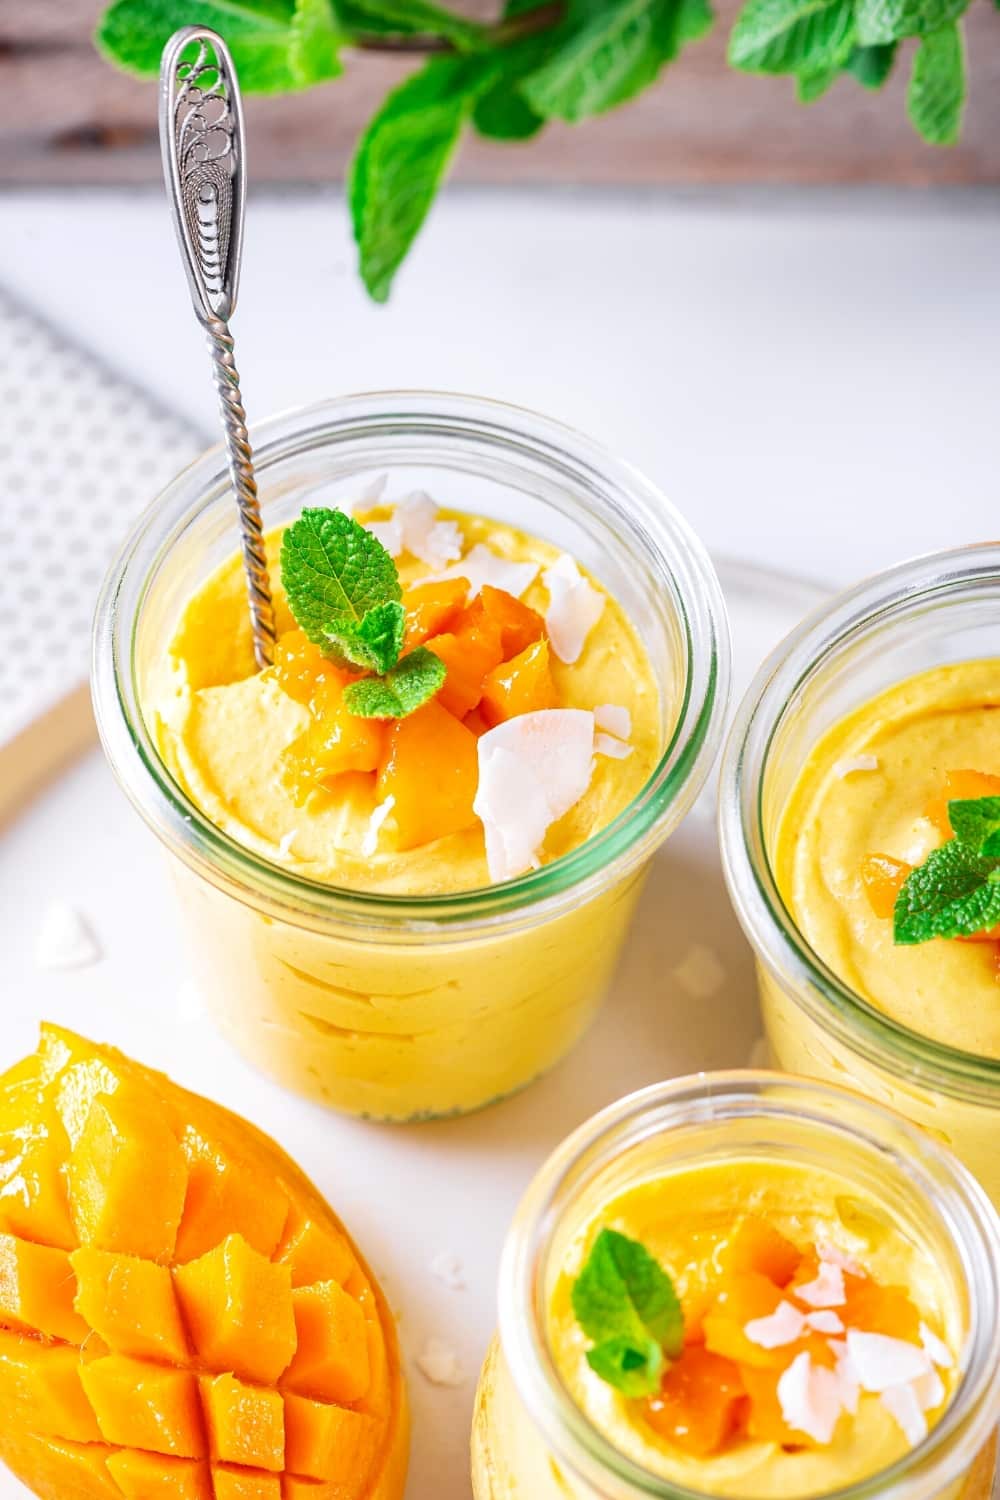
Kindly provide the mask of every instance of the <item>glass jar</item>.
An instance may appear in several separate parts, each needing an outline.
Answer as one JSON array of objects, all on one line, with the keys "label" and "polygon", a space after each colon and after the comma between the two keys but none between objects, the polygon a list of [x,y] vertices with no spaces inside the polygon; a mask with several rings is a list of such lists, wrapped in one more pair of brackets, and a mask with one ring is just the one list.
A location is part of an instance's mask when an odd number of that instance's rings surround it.
[{"label": "glass jar", "polygon": [[899,1109],[953,1148],[1000,1205],[1000,1059],[980,1056],[935,1041],[894,1020],[848,986],[821,961],[796,926],[778,890],[772,866],[778,827],[790,793],[817,742],[830,726],[889,687],[923,671],[942,665],[1000,656],[1000,545],[959,548],[908,562],[859,585],[809,617],[764,663],[741,705],[727,745],[721,777],[720,822],[724,869],[734,907],[756,955],[764,1023],[772,1061],[786,1071],[844,1082]]},{"label": "glass jar", "polygon": [[560,1378],[547,1333],[547,1312],[570,1245],[607,1203],[633,1187],[669,1172],[747,1160],[829,1169],[849,1183],[902,1233],[926,1248],[942,1271],[944,1294],[963,1348],[963,1374],[949,1406],[926,1439],[888,1469],[836,1492],[837,1500],[986,1500],[993,1479],[996,1423],[1000,1405],[1000,1224],[984,1193],[954,1157],[899,1116],[848,1091],[766,1072],[736,1072],[693,1076],[632,1094],[583,1125],[556,1150],[532,1183],[515,1216],[502,1257],[499,1291],[499,1335],[486,1360],[477,1397],[471,1448],[475,1500],[699,1500],[698,1493],[656,1476],[614,1447],[574,1403]]},{"label": "glass jar", "polygon": [[266,860],[213,825],[170,775],[157,748],[155,717],[165,652],[184,604],[238,545],[237,516],[222,452],[213,449],[181,474],[143,517],[112,568],[99,605],[95,630],[94,699],[102,739],[115,776],[169,853],[187,925],[196,979],[217,1026],[250,1061],[292,1089],[350,1113],[381,1119],[406,1120],[469,1111],[518,1089],[557,1062],[589,1025],[613,970],[647,862],[697,797],[719,744],[728,689],[729,651],[724,605],[711,562],[683,520],[641,475],[573,431],[525,411],[470,398],[416,393],[346,397],[276,418],[257,429],[255,457],[266,529],[282,527],[307,506],[357,500],[374,476],[388,473],[392,494],[422,487],[443,505],[509,522],[570,552],[616,596],[641,635],[660,689],[664,752],[642,791],[614,821],[566,857],[504,884],[445,896],[398,896],[333,888]]}]

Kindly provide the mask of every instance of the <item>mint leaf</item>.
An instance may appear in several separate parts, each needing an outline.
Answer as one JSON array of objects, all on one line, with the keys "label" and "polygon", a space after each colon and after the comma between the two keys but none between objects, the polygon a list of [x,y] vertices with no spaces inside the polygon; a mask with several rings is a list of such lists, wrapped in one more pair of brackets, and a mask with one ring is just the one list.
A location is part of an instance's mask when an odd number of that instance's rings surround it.
[{"label": "mint leaf", "polygon": [[572,1309],[584,1333],[598,1344],[622,1338],[641,1351],[651,1338],[672,1358],[679,1354],[683,1344],[683,1316],[671,1279],[641,1243],[608,1228],[600,1231],[572,1291]]},{"label": "mint leaf", "polygon": [[500,141],[523,141],[531,138],[544,128],[546,121],[532,107],[519,91],[516,82],[504,79],[488,91],[477,101],[473,114],[473,124],[480,135]]},{"label": "mint leaf", "polygon": [[677,40],[680,45],[699,40],[709,33],[714,25],[715,15],[709,0],[679,0],[677,11]]},{"label": "mint leaf", "polygon": [[569,0],[567,18],[556,34],[560,46],[551,60],[528,79],[523,90],[530,105],[539,115],[573,123],[604,112],[634,97],[655,80],[664,65],[676,55],[678,42],[674,0],[621,0],[614,6],[602,0]]},{"label": "mint leaf", "polygon": [[821,71],[846,59],[854,39],[854,21],[851,0],[748,0],[738,16],[730,37],[728,53],[730,63],[740,70],[763,73],[812,73]]},{"label": "mint leaf", "polygon": [[387,672],[398,661],[405,633],[405,612],[401,603],[390,601],[370,608],[358,626],[344,625],[329,633],[332,650],[344,656],[350,664],[381,673]]},{"label": "mint leaf", "polygon": [[625,1338],[614,1338],[598,1344],[586,1353],[587,1362],[600,1378],[629,1398],[637,1398],[654,1393],[659,1387],[664,1361],[662,1349],[655,1339],[649,1338],[638,1343]]},{"label": "mint leaf", "polygon": [[418,646],[381,677],[373,676],[348,684],[344,691],[344,702],[351,713],[363,718],[402,718],[413,712],[431,699],[444,683],[446,676],[445,664],[426,648]]},{"label": "mint leaf", "polygon": [[288,65],[302,88],[337,77],[344,71],[339,56],[339,47],[344,39],[335,24],[329,0],[296,0],[294,14],[291,25],[288,52]]},{"label": "mint leaf", "polygon": [[856,21],[859,42],[863,45],[887,44],[909,36],[926,36],[937,31],[962,15],[968,7],[970,0],[858,0],[856,7]]},{"label": "mint leaf", "polygon": [[898,895],[894,912],[894,940],[897,944],[912,945],[933,939],[972,935],[988,930],[1000,921],[1000,868],[996,860],[984,857],[958,839],[952,839],[931,853],[923,863],[908,876]]},{"label": "mint leaf", "polygon": [[948,817],[954,833],[963,843],[984,856],[1000,859],[1000,794],[972,799],[955,799],[948,802]]},{"label": "mint leaf", "polygon": [[395,562],[372,534],[344,512],[327,509],[308,509],[284,531],[281,550],[281,575],[288,602],[297,623],[313,643],[328,651],[339,634],[372,647],[387,619],[369,620],[369,611],[402,598]]},{"label": "mint leaf", "polygon": [[915,55],[907,96],[907,110],[912,123],[918,132],[928,143],[941,146],[955,144],[959,139],[967,89],[964,39],[959,26],[953,22],[923,39]]},{"label": "mint leaf", "polygon": [[889,78],[896,57],[897,45],[894,41],[886,44],[856,46],[851,53],[846,65],[847,70],[866,88],[874,90],[881,89]]},{"label": "mint leaf", "polygon": [[[479,133],[488,138],[504,141],[524,141],[542,130],[547,122],[528,101],[523,92],[524,81],[542,68],[557,51],[562,34],[560,28],[550,26],[503,45],[495,54],[499,77],[477,101],[473,114],[473,123]],[[504,24],[518,21],[538,8],[536,0],[510,0],[504,11]]]},{"label": "mint leaf", "polygon": [[447,40],[461,51],[481,45],[486,35],[484,27],[426,0],[333,0],[341,24],[357,32],[378,35],[423,35]]},{"label": "mint leaf", "polygon": [[812,103],[824,95],[840,75],[842,70],[838,65],[818,72],[803,73],[798,75],[796,81],[796,91],[799,101],[804,104]]},{"label": "mint leaf", "polygon": [[451,160],[465,122],[479,97],[495,79],[495,64],[487,58],[433,58],[420,71],[390,93],[362,135],[350,172],[349,198],[362,275],[369,292],[375,301],[387,300],[394,275],[420,229]]}]

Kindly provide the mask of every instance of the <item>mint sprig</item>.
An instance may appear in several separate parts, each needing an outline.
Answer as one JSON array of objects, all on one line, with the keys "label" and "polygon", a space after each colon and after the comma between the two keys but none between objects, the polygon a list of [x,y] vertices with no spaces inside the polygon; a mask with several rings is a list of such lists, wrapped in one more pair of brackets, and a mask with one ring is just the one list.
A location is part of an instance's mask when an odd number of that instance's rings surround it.
[{"label": "mint sprig", "polygon": [[433,653],[421,649],[400,660],[405,630],[405,612],[400,601],[402,592],[395,562],[375,536],[342,510],[308,509],[284,531],[281,552],[282,581],[291,612],[308,639],[337,664],[377,674],[346,686],[343,698],[349,710],[361,717],[403,717],[413,712],[437,692],[444,682],[446,667]]},{"label": "mint sprig", "polygon": [[958,799],[948,802],[948,817],[955,836],[929,854],[922,864],[912,871],[900,889],[894,909],[894,941],[900,945],[915,945],[937,938],[969,937],[987,931],[1000,922],[1000,797],[992,796],[975,799]]},{"label": "mint sprig", "polygon": [[678,1357],[683,1345],[683,1314],[671,1278],[641,1243],[611,1229],[602,1229],[595,1240],[585,1264],[573,1286],[571,1298],[576,1321],[595,1346],[586,1353],[589,1365],[601,1379],[631,1398],[654,1393],[658,1387],[665,1359]]}]

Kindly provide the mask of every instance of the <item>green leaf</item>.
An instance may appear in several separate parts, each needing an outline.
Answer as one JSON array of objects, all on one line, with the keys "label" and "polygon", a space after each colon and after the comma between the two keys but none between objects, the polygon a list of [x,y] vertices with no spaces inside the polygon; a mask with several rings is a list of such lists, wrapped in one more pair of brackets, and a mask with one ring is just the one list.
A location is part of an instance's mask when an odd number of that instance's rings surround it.
[{"label": "green leaf", "polygon": [[572,1291],[572,1306],[577,1320],[586,1335],[598,1344],[623,1338],[640,1351],[651,1338],[672,1358],[679,1354],[683,1341],[683,1318],[672,1280],[641,1243],[610,1229],[600,1231]]},{"label": "green leaf", "polygon": [[936,32],[963,14],[971,0],[857,0],[856,13],[858,40],[863,45],[887,44],[909,36],[927,36]]},{"label": "green leaf", "polygon": [[917,131],[928,143],[942,146],[955,144],[959,140],[967,89],[964,40],[960,27],[954,22],[922,40],[915,55],[907,96],[907,108],[910,119]]},{"label": "green leaf", "polygon": [[799,74],[796,79],[796,91],[799,101],[804,104],[812,103],[824,95],[840,75],[842,70],[838,65],[821,71]]},{"label": "green leaf", "polygon": [[423,35],[446,40],[460,50],[470,49],[482,44],[486,34],[484,27],[427,0],[334,0],[335,8],[342,25],[356,32],[380,35]]},{"label": "green leaf", "polygon": [[596,1345],[586,1355],[588,1364],[601,1379],[630,1398],[637,1398],[654,1393],[659,1387],[664,1360],[661,1348],[655,1339],[649,1338],[637,1343],[625,1338],[615,1338]]},{"label": "green leaf", "polygon": [[844,61],[855,39],[852,0],[747,0],[737,19],[730,37],[728,55],[732,66],[745,71],[764,73],[816,73]]},{"label": "green leaf", "polygon": [[400,602],[390,601],[370,608],[358,626],[345,625],[328,633],[332,651],[346,658],[347,663],[381,673],[387,672],[399,659],[405,632],[405,612]]},{"label": "green leaf", "polygon": [[989,929],[1000,921],[1000,868],[995,860],[984,857],[957,839],[952,839],[931,853],[924,862],[907,877],[897,898],[894,914],[894,939],[897,944],[917,944],[933,939],[972,935]]},{"label": "green leaf", "polygon": [[710,32],[715,22],[715,15],[709,0],[679,0],[676,15],[677,40],[680,45],[698,41]]},{"label": "green leaf", "polygon": [[494,82],[497,67],[489,58],[433,58],[421,70],[388,95],[361,138],[350,173],[349,195],[355,238],[359,248],[362,277],[374,301],[386,301],[395,273],[420,229],[451,160],[465,122],[479,96]]},{"label": "green leaf", "polygon": [[284,530],[281,552],[282,581],[292,613],[309,640],[326,650],[337,650],[333,639],[342,633],[369,646],[376,634],[375,625],[368,622],[369,612],[387,603],[401,600],[401,591],[394,561],[373,535],[344,512],[326,509],[305,509],[299,519]]},{"label": "green leaf", "polygon": [[881,89],[889,78],[896,57],[897,45],[894,41],[886,44],[856,46],[847,61],[846,68],[864,87],[874,90]]},{"label": "green leaf", "polygon": [[446,671],[443,661],[425,647],[417,647],[401,660],[383,676],[368,677],[347,685],[344,691],[344,702],[351,713],[364,718],[399,718],[406,717],[431,699],[445,683]]},{"label": "green leaf", "polygon": [[677,54],[678,38],[674,0],[622,0],[611,6],[600,0],[569,0],[567,19],[558,32],[558,49],[552,59],[526,80],[524,94],[537,114],[573,123],[604,112],[628,100],[653,83],[664,65]]},{"label": "green leaf", "polygon": [[344,39],[334,20],[330,0],[296,0],[294,17],[292,21],[288,55],[289,66],[303,88],[337,77],[344,71],[339,56],[339,48]]},{"label": "green leaf", "polygon": [[1000,858],[1000,796],[987,796],[973,799],[956,799],[948,802],[949,821],[957,838],[982,855],[993,858]]},{"label": "green leaf", "polygon": [[517,84],[505,79],[493,87],[477,101],[473,114],[473,122],[478,132],[485,137],[503,141],[523,141],[531,138],[544,128],[546,121],[532,107],[519,91]]}]

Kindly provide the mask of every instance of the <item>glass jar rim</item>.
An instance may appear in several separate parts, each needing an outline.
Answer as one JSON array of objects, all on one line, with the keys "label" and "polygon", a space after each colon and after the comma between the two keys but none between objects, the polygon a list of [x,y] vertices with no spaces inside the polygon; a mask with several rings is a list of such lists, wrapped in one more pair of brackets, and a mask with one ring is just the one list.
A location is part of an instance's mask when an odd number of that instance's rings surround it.
[{"label": "glass jar rim", "polygon": [[[951,1229],[961,1217],[964,1234],[978,1243],[979,1277],[985,1276],[989,1307],[976,1309],[961,1383],[942,1417],[925,1439],[886,1469],[823,1496],[823,1500],[910,1500],[916,1466],[929,1484],[920,1494],[929,1498],[964,1473],[995,1430],[1000,1403],[1000,1218],[974,1176],[947,1150],[894,1110],[842,1086],[761,1069],[694,1074],[633,1092],[587,1120],[560,1144],[539,1170],[519,1205],[502,1254],[499,1282],[500,1343],[522,1402],[554,1451],[606,1500],[631,1500],[637,1493],[658,1500],[710,1500],[710,1496],[650,1472],[621,1451],[583,1414],[560,1377],[544,1337],[542,1250],[558,1223],[560,1196],[586,1187],[605,1162],[673,1126],[727,1118],[713,1111],[729,1108],[740,1111],[731,1118],[807,1119],[842,1135],[850,1133],[887,1158],[893,1136],[898,1140],[900,1164],[909,1178],[930,1184],[932,1171],[944,1180],[942,1213]],[[958,1242],[964,1270],[970,1273],[968,1246]]]},{"label": "glass jar rim", "polygon": [[736,913],[759,959],[823,1029],[875,1064],[900,1074],[902,1064],[923,1072],[954,1095],[996,1106],[1000,1103],[1000,1058],[983,1057],[923,1035],[886,1014],[845,982],[816,954],[797,926],[779,891],[763,833],[763,786],[769,753],[790,702],[826,661],[862,630],[919,606],[982,584],[1000,584],[1000,543],[980,543],[921,555],[866,579],[813,611],[765,660],[740,703],[724,749],[720,775],[719,828],[725,878]]},{"label": "glass jar rim", "polygon": [[94,705],[102,742],[120,786],[166,846],[207,879],[296,925],[308,926],[334,919],[379,930],[380,937],[438,929],[460,936],[472,926],[552,916],[636,869],[655,848],[665,818],[679,823],[701,789],[722,739],[730,673],[728,621],[720,586],[707,552],[684,518],[641,472],[574,429],[530,410],[488,399],[440,392],[388,391],[337,397],[274,415],[253,429],[254,457],[259,475],[296,455],[363,435],[405,432],[459,441],[472,439],[530,457],[567,479],[588,480],[638,541],[651,549],[653,531],[669,549],[654,556],[667,578],[685,651],[685,675],[676,722],[656,767],[638,795],[615,819],[576,850],[508,882],[442,896],[363,892],[320,882],[270,862],[214,825],[166,771],[145,722],[135,684],[135,627],[151,577],[185,527],[211,507],[229,487],[224,450],[217,444],[182,470],[138,520],[107,574],[95,615],[92,676]]}]

